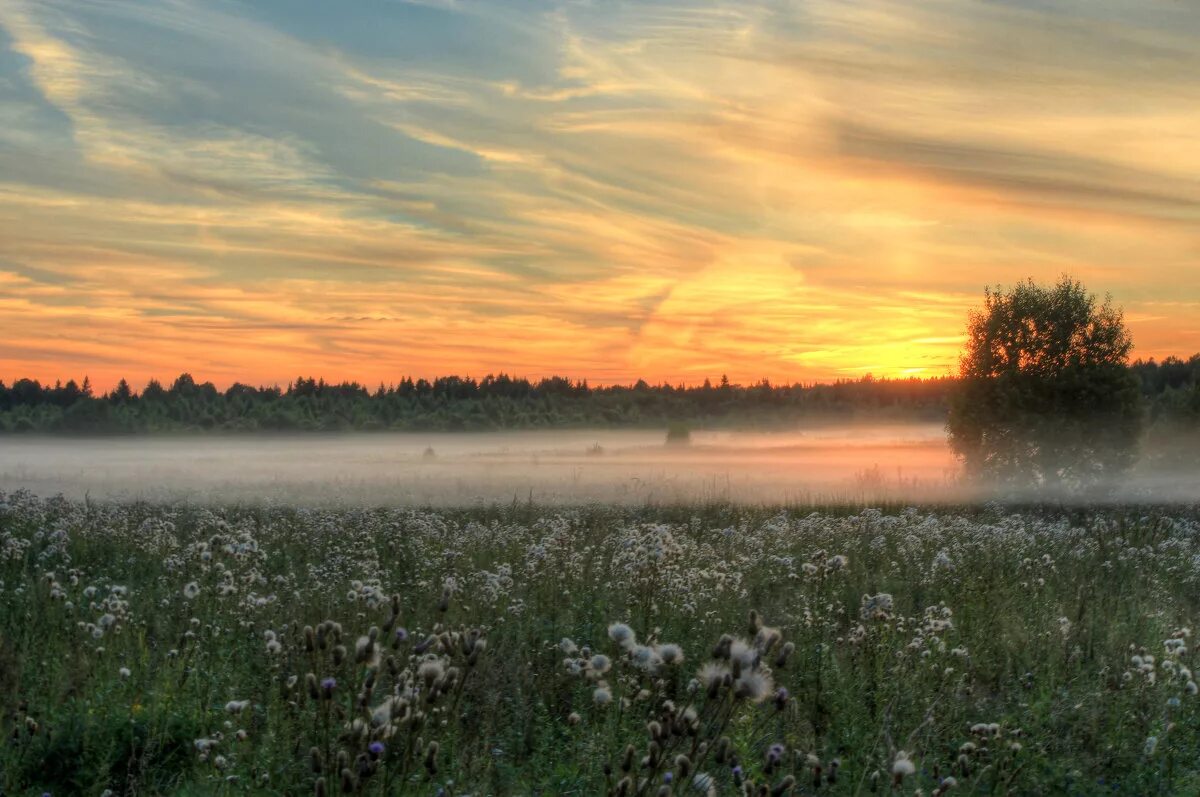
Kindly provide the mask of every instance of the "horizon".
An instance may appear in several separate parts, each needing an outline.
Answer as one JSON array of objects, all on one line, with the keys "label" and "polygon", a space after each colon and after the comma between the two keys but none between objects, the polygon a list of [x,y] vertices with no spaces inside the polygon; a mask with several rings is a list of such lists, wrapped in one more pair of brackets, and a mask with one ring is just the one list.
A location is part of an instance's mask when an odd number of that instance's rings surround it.
[{"label": "horizon", "polygon": [[[439,380],[450,379],[472,380],[477,384],[489,378],[497,379],[506,377],[514,381],[526,381],[535,386],[542,382],[560,379],[575,385],[586,385],[590,388],[634,388],[638,382],[645,382],[650,388],[700,389],[707,380],[714,389],[720,387],[721,374],[714,378],[702,378],[694,382],[653,381],[640,378],[629,381],[600,382],[586,377],[578,378],[557,374],[538,376],[515,375],[505,372],[487,373],[481,376],[469,374],[441,374],[432,376],[404,375],[396,379],[387,379],[374,383],[351,379],[333,380],[314,375],[298,375],[284,382],[233,381],[226,383],[200,378],[190,371],[185,370],[170,378],[150,377],[144,384],[121,378],[110,384],[99,385],[86,374],[81,377],[57,378],[51,381],[38,380],[34,377],[0,378],[0,384],[11,388],[16,382],[27,379],[37,381],[44,389],[74,383],[81,388],[86,377],[94,394],[99,397],[116,389],[121,381],[125,381],[134,394],[140,395],[152,381],[167,390],[181,376],[190,376],[197,385],[211,384],[222,393],[235,386],[251,387],[260,390],[280,389],[285,391],[299,380],[313,380],[326,386],[354,385],[374,392],[377,387],[395,388],[405,381],[433,383]],[[879,376],[870,373],[855,377],[842,377],[827,381],[809,381],[777,382],[764,378],[744,382],[729,380],[729,388],[755,388],[765,382],[776,388],[813,387],[843,383],[872,381],[919,381],[924,382],[957,379],[954,375],[923,375]]]},{"label": "horizon", "polygon": [[95,383],[144,382],[186,360],[216,383],[282,383],[299,371],[375,383],[397,373],[574,373],[598,383],[694,382],[726,372],[732,381],[827,382],[840,378],[948,375],[955,368],[969,309],[981,304],[984,286],[1070,274],[1124,308],[1139,358],[1200,350],[1200,81],[1200,16],[1170,2],[993,4],[951,0],[914,8],[879,2],[586,4],[439,0],[354,4],[259,2],[101,3],[0,1],[0,327],[5,329],[0,371],[46,380],[87,373]]},{"label": "horizon", "polygon": [[[651,380],[639,377],[629,381],[604,381],[553,373],[542,375],[520,375],[503,371],[487,372],[482,375],[445,373],[432,375],[405,374],[399,377],[370,382],[356,379],[332,379],[312,374],[299,374],[285,381],[271,382],[248,380],[217,381],[205,378],[185,369],[169,379],[152,376],[140,383],[121,377],[110,383],[98,383],[87,375],[42,380],[31,376],[21,376],[8,379],[0,377],[0,386],[11,387],[19,381],[28,379],[38,382],[43,389],[67,385],[72,382],[81,388],[86,378],[94,394],[98,397],[113,392],[123,380],[134,394],[140,396],[152,382],[168,390],[179,377],[190,376],[197,385],[211,384],[222,393],[237,385],[261,390],[287,390],[300,380],[312,380],[327,386],[353,385],[364,388],[373,393],[379,387],[394,389],[404,381],[433,383],[439,380],[454,379],[473,381],[478,384],[488,379],[508,378],[513,381],[526,381],[533,385],[552,380],[564,380],[573,385],[586,385],[590,388],[634,388],[640,381],[652,388],[700,389],[707,381],[712,388],[718,388],[725,374],[688,381]],[[958,373],[936,374],[903,374],[894,376],[867,373],[856,376],[841,376],[826,380],[775,381],[765,377],[744,381],[728,379],[731,388],[752,388],[768,382],[772,388],[806,388],[872,381],[881,382],[929,382],[959,379]],[[1199,352],[1190,355],[1169,354],[1161,358],[1131,358],[1127,367],[1162,364],[1168,360],[1185,363],[1200,356]]]}]

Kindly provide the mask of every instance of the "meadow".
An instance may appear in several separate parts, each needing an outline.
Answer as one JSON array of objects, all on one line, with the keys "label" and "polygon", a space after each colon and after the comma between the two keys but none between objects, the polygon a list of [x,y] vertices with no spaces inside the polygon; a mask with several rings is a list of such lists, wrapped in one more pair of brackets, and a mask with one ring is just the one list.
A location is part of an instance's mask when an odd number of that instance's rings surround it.
[{"label": "meadow", "polygon": [[286,507],[70,500],[0,492],[0,710],[5,728],[0,794],[590,794],[1193,794],[1200,790],[1198,703],[1192,635],[1200,608],[1200,511],[1186,507],[887,506],[769,507],[730,504],[545,506],[520,502],[460,509]]}]

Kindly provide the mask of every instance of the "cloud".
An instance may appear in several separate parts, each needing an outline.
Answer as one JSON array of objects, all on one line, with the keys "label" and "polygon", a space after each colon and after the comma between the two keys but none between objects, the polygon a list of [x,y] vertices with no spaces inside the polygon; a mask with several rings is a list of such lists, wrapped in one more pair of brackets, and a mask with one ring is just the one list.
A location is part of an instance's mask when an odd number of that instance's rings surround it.
[{"label": "cloud", "polygon": [[1174,2],[866,2],[388,3],[371,7],[281,2],[0,1],[0,375],[143,380],[185,368],[218,381],[283,381],[302,371],[373,381],[450,372],[566,373],[598,380],[736,378],[785,380],[943,372],[954,366],[965,316],[985,284],[1071,272],[1126,306],[1141,355],[1200,350],[1200,332],[1190,320],[1199,301],[1200,131],[1200,14]]}]

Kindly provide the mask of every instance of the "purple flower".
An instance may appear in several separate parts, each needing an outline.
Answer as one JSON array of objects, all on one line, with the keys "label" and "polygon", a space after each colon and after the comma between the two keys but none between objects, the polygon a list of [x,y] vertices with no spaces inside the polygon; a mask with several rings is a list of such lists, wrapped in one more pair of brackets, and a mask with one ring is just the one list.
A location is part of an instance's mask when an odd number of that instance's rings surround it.
[{"label": "purple flower", "polygon": [[409,635],[407,629],[403,627],[396,628],[395,637],[397,641],[402,643],[407,640]]},{"label": "purple flower", "polygon": [[743,777],[743,770],[740,765],[736,765],[732,768],[731,773],[736,783],[740,783]]},{"label": "purple flower", "polygon": [[321,680],[321,686],[324,692],[327,696],[331,694],[334,689],[337,685],[336,679],[332,677],[327,677]]},{"label": "purple flower", "polygon": [[368,751],[372,756],[377,758],[383,754],[385,750],[385,746],[382,742],[374,741],[368,747]]},{"label": "purple flower", "polygon": [[668,771],[664,773],[663,778],[664,783],[669,784],[673,781],[673,773]]}]

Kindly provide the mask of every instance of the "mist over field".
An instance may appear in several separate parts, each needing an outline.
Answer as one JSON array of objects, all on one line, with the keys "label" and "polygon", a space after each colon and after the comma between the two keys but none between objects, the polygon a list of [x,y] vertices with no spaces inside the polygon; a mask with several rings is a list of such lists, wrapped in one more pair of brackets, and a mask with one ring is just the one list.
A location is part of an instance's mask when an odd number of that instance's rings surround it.
[{"label": "mist over field", "polygon": [[[173,500],[318,505],[464,505],[531,500],[541,503],[617,502],[625,504],[724,501],[763,504],[893,501],[930,502],[1015,497],[997,489],[965,486],[940,423],[834,424],[786,432],[695,431],[687,445],[666,445],[664,431],[603,430],[448,433],[100,438],[9,437],[0,448],[0,483],[10,490],[24,488],[41,495],[60,494],[77,498]],[[1105,490],[1102,500],[1187,501],[1196,483],[1195,472],[1153,473],[1137,467],[1114,489]]]}]

